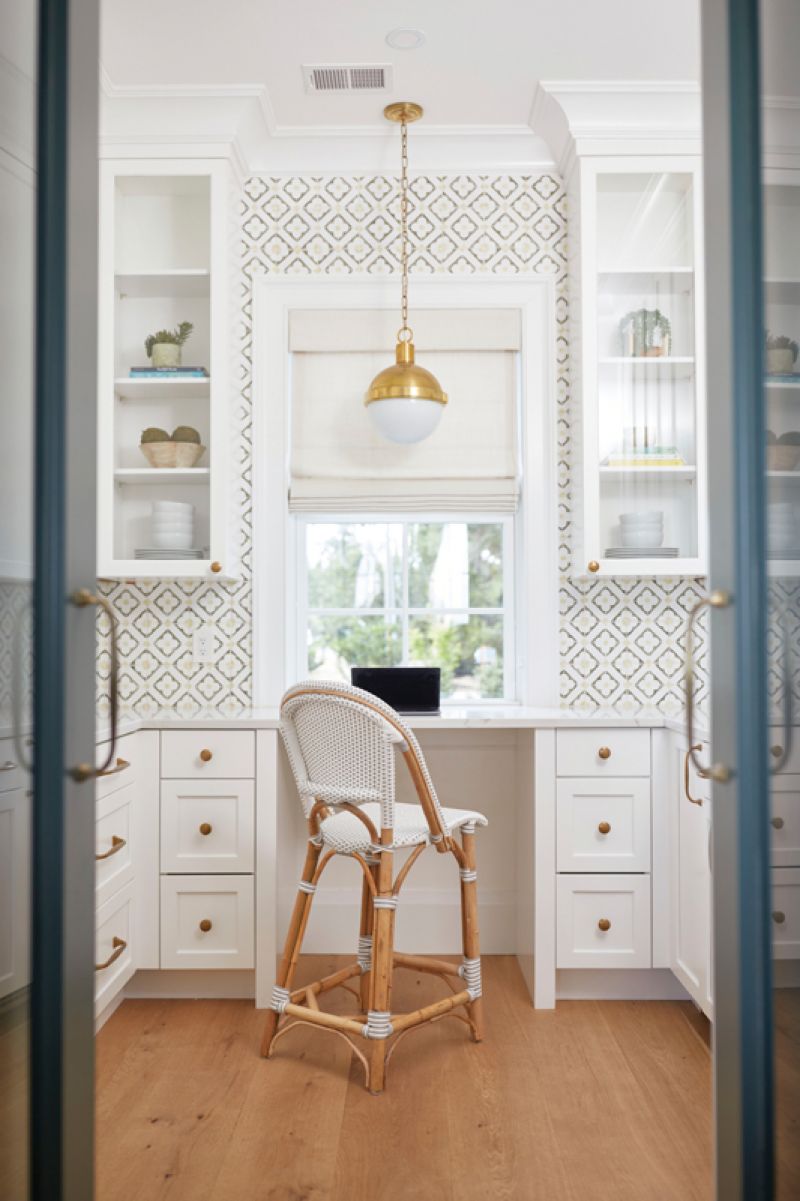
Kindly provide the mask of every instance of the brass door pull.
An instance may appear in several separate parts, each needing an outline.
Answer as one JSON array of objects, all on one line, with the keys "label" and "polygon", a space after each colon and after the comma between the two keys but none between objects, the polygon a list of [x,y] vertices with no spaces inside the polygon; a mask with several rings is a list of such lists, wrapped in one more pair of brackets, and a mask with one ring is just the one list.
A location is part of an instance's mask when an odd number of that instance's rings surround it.
[{"label": "brass door pull", "polygon": [[199,757],[202,762],[207,763],[211,761],[213,757],[213,752],[209,749],[202,749],[200,753]]},{"label": "brass door pull", "polygon": [[95,853],[95,860],[100,861],[108,859],[123,849],[127,844],[126,840],[113,834],[111,846],[105,853]]},{"label": "brass door pull", "polygon": [[608,931],[611,927],[611,923],[609,919],[605,918],[601,918],[598,922],[598,928],[603,932]]},{"label": "brass door pull", "polygon": [[773,921],[777,924],[782,924],[786,921],[786,916],[784,912],[780,911],[773,911],[772,915]]},{"label": "brass door pull", "polygon": [[599,562],[595,560],[591,560],[588,564],[588,571],[593,574],[595,574],[600,571],[600,566]]},{"label": "brass door pull", "polygon": [[611,748],[604,746],[599,748],[598,755],[601,760],[608,760],[611,756]]},{"label": "brass door pull", "polygon": [[97,774],[98,778],[113,776],[122,772],[130,767],[130,762],[123,759],[124,758],[117,757],[115,766],[106,770],[100,771]]},{"label": "brass door pull", "polygon": [[209,822],[204,822],[200,824],[199,829],[200,834],[204,836],[211,834],[212,830],[212,826]]},{"label": "brass door pull", "polygon": [[95,971],[104,970],[113,964],[121,955],[127,947],[127,942],[115,935],[112,940],[112,945],[113,949],[111,954],[105,962],[95,964]]},{"label": "brass door pull", "polygon": [[199,928],[202,932],[206,933],[212,929],[212,921],[209,919],[202,919],[199,923]]},{"label": "brass door pull", "polygon": [[601,821],[598,826],[598,830],[601,835],[607,835],[611,830],[611,826],[609,822],[605,821]]},{"label": "brass door pull", "polygon": [[215,574],[219,574],[222,570],[222,565],[217,561],[215,561],[210,564],[210,568],[211,572]]},{"label": "brass door pull", "polygon": [[771,819],[771,824],[775,830],[779,830],[783,828],[785,824],[784,820],[781,816],[776,816]]},{"label": "brass door pull", "polygon": [[109,675],[109,696],[111,727],[111,738],[106,759],[98,769],[86,763],[80,763],[69,769],[73,779],[80,782],[103,775],[110,767],[115,758],[118,738],[118,720],[119,698],[118,688],[119,670],[119,659],[116,614],[107,599],[84,588],[80,588],[73,592],[70,598],[72,604],[79,608],[94,606],[101,608],[108,618],[110,625],[111,663]]},{"label": "brass door pull", "polygon": [[694,798],[690,792],[690,760],[692,756],[692,751],[698,752],[702,749],[699,743],[686,752],[684,763],[684,789],[687,800],[694,805],[703,806],[703,798]]},{"label": "brass door pull", "polygon": [[687,624],[684,680],[686,723],[686,735],[689,748],[688,755],[700,778],[710,778],[723,783],[731,778],[731,770],[726,764],[714,764],[705,768],[697,758],[697,753],[700,748],[694,737],[694,628],[698,615],[707,607],[718,609],[728,608],[732,601],[731,595],[726,591],[717,589],[713,591],[694,605],[689,614]]}]

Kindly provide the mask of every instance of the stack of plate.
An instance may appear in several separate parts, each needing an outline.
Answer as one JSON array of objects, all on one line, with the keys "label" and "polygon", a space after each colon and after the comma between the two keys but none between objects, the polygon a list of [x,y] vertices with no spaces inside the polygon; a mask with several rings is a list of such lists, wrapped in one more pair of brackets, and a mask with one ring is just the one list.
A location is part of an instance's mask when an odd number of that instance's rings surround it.
[{"label": "stack of plate", "polygon": [[794,558],[800,550],[800,530],[798,526],[795,506],[789,502],[772,502],[767,505],[767,539],[770,558]]},{"label": "stack of plate", "polygon": [[174,559],[190,559],[194,560],[203,558],[203,551],[193,545],[195,540],[194,521],[194,507],[191,503],[175,501],[155,501],[152,506],[151,525],[151,546],[135,549],[135,558],[140,559],[167,560]]},{"label": "stack of plate", "polygon": [[161,561],[172,560],[200,560],[205,556],[201,548],[180,549],[138,548],[133,552],[136,560],[157,560]]},{"label": "stack of plate", "polygon": [[657,547],[636,548],[628,547],[611,547],[606,549],[605,557],[614,559],[669,558],[677,558],[679,554],[679,547]]}]

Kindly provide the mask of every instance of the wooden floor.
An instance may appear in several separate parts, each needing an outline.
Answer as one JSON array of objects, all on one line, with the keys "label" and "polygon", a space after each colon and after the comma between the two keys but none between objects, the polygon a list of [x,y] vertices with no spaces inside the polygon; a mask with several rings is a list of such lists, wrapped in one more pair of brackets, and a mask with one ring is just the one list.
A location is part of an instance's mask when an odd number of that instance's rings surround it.
[{"label": "wooden floor", "polygon": [[[303,1027],[286,1035],[269,1062],[257,1057],[263,1015],[243,1001],[126,1001],[98,1035],[98,1095],[97,1201],[504,1201],[710,1201],[712,1194],[711,1066],[706,1025],[688,1002],[562,1002],[555,1012],[534,1012],[514,958],[484,958],[487,1036],[481,1046],[470,1042],[462,1022],[444,1020],[407,1036],[391,1062],[386,1093],[376,1098],[365,1092],[361,1067],[338,1037]],[[435,998],[445,987],[433,978],[403,972],[394,993],[397,1012]],[[334,970],[343,960],[307,956],[297,984]],[[353,1002],[345,993],[340,1009]]]}]

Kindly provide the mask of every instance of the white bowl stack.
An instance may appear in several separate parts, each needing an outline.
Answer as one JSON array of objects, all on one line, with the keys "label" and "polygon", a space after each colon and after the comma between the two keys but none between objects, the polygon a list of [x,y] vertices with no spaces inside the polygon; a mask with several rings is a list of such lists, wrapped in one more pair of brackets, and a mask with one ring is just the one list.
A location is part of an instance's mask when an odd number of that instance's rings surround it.
[{"label": "white bowl stack", "polygon": [[622,548],[643,550],[661,548],[664,538],[664,518],[663,511],[620,513],[620,544]]},{"label": "white bowl stack", "polygon": [[171,501],[155,501],[152,506],[151,529],[152,547],[159,550],[184,551],[191,549],[194,544],[194,506],[190,503]]},{"label": "white bowl stack", "polygon": [[772,502],[767,505],[767,532],[769,553],[774,557],[780,557],[781,553],[797,553],[800,542],[798,535],[797,513],[794,505],[788,502]]}]

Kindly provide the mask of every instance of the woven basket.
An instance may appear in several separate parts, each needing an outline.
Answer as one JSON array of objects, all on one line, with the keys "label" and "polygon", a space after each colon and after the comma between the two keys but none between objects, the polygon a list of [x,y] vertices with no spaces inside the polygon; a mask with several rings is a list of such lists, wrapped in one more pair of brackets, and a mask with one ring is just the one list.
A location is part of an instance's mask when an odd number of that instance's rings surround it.
[{"label": "woven basket", "polygon": [[768,469],[779,471],[789,471],[795,469],[800,459],[800,445],[784,444],[773,444],[767,446],[767,461]]},{"label": "woven basket", "polygon": [[140,444],[140,449],[151,466],[155,468],[190,468],[196,465],[205,451],[205,447],[197,443],[165,441]]}]

